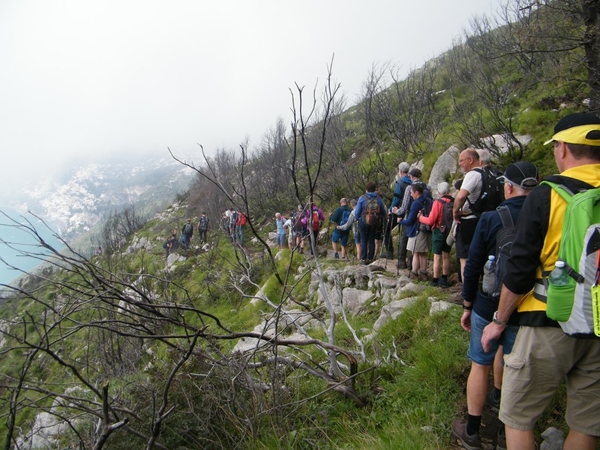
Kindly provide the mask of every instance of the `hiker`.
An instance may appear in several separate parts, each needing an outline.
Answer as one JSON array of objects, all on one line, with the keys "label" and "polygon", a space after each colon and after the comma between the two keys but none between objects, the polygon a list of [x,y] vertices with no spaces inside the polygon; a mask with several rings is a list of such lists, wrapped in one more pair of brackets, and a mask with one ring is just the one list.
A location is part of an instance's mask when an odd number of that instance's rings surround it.
[{"label": "hiker", "polygon": [[168,257],[172,251],[176,248],[177,240],[176,236],[175,234],[171,234],[164,243],[163,246],[166,252],[166,258],[169,258]]},{"label": "hiker", "polygon": [[[392,209],[392,213],[396,215],[398,222],[407,215],[412,201],[411,192],[408,186],[412,184],[412,179],[419,180],[422,174],[418,168],[414,168],[410,170],[409,169],[408,178],[404,177],[402,178],[403,182],[407,183],[403,190],[403,196],[399,206],[394,206]],[[411,269],[411,264],[410,257],[407,262],[407,247],[408,239],[406,227],[402,227],[399,242],[397,267],[400,269]]]},{"label": "hiker", "polygon": [[287,234],[287,237],[288,247],[290,251],[294,251],[293,250],[295,239],[293,231],[293,218],[294,212],[292,211],[289,215],[285,222],[283,226]]},{"label": "hiker", "polygon": [[285,230],[284,225],[286,218],[282,216],[278,211],[275,215],[276,229],[276,244],[280,250],[284,248],[285,244],[286,231]]},{"label": "hiker", "polygon": [[[384,217],[380,226],[376,229],[375,238],[375,254],[374,259],[378,259],[380,252],[382,249],[382,243],[386,225],[387,221],[386,218],[388,217],[387,212]],[[376,191],[379,197],[383,202],[383,197],[380,191]],[[386,254],[387,257],[387,251]]]},{"label": "hiker", "polygon": [[232,243],[235,243],[236,235],[236,225],[239,215],[239,214],[234,208],[230,208],[229,211],[229,227],[230,239]]},{"label": "hiker", "polygon": [[230,233],[229,230],[229,223],[228,210],[224,212],[223,211],[221,218],[221,225],[224,232],[228,237]]},{"label": "hiker", "polygon": [[183,248],[187,250],[189,248],[193,234],[194,229],[191,223],[191,219],[187,219],[187,223],[183,226],[181,231]]},{"label": "hiker", "polygon": [[433,202],[432,210],[428,216],[419,215],[419,223],[430,226],[432,230],[433,273],[433,277],[431,282],[432,286],[445,288],[448,287],[448,279],[450,268],[450,252],[452,247],[447,242],[447,238],[451,228],[453,219],[452,212],[454,198],[448,194],[450,187],[448,182],[442,182],[437,185],[437,189],[441,197]]},{"label": "hiker", "polygon": [[309,240],[311,254],[317,255],[316,246],[317,248],[319,231],[323,223],[324,223],[325,217],[321,209],[317,207],[314,202],[309,202],[309,204],[304,215],[303,220],[305,226],[307,230],[307,236]]},{"label": "hiker", "polygon": [[210,221],[208,217],[206,212],[203,212],[201,217],[199,218],[198,227],[197,225],[198,230],[198,234],[199,240],[201,245],[207,242],[207,232],[209,227],[209,223]]},{"label": "hiker", "polygon": [[366,265],[373,261],[375,253],[375,239],[378,227],[380,230],[384,219],[387,215],[385,206],[382,200],[376,192],[376,185],[373,181],[366,184],[366,192],[358,200],[355,210],[355,215],[358,219],[361,243],[360,265]]},{"label": "hiker", "polygon": [[[393,245],[392,232],[394,227],[398,221],[398,215],[392,212],[396,208],[401,206],[406,187],[410,186],[411,182],[411,179],[408,173],[410,166],[407,162],[401,162],[398,166],[398,176],[395,182],[395,186],[393,199],[388,210],[388,218],[383,238],[386,251],[386,258],[391,259],[393,258]],[[401,239],[399,245],[399,255],[400,253],[400,248],[403,248],[404,256],[404,260],[406,253],[406,245],[408,238],[401,234]]]},{"label": "hiker", "polygon": [[237,218],[235,223],[234,236],[235,241],[240,245],[243,245],[245,234],[245,229],[247,222],[247,216],[243,212],[239,211],[237,214]]},{"label": "hiker", "polygon": [[460,153],[458,162],[461,169],[465,174],[460,190],[456,194],[453,211],[454,220],[458,223],[457,225],[455,247],[457,256],[460,260],[460,265],[461,279],[464,278],[464,268],[467,260],[469,249],[479,217],[472,211],[471,206],[479,197],[482,190],[482,179],[481,172],[474,169],[480,167],[479,155],[475,149],[467,148]]},{"label": "hiker", "polygon": [[355,198],[350,201],[350,207],[353,209],[345,225],[338,225],[336,228],[339,230],[348,230],[352,229],[354,237],[357,258],[360,258],[361,250],[361,241],[359,228],[358,221],[355,216],[357,201]]},{"label": "hiker", "polygon": [[353,210],[347,205],[348,201],[345,197],[340,200],[340,207],[338,207],[330,217],[330,222],[336,225],[331,237],[334,254],[334,258],[339,259],[340,256],[338,252],[338,242],[340,243],[341,249],[341,258],[346,259],[346,248],[349,235],[349,230],[344,230],[337,228],[337,226],[342,226],[346,224]]},{"label": "hiker", "polygon": [[427,264],[427,253],[431,246],[431,232],[426,231],[421,227],[418,219],[419,213],[421,213],[425,205],[424,187],[422,183],[412,183],[410,189],[413,201],[410,206],[410,210],[406,218],[400,221],[400,225],[406,227],[408,239],[407,248],[412,254],[412,268],[409,273],[410,278],[424,281],[428,281]]},{"label": "hiker", "polygon": [[307,230],[306,226],[303,221],[304,214],[302,205],[299,204],[297,207],[297,211],[291,216],[292,224],[292,231],[295,247],[302,255],[303,252],[305,239],[307,235]]},{"label": "hiker", "polygon": [[[537,184],[538,172],[536,165],[523,161],[508,165],[504,178],[504,195],[506,199],[497,210],[483,214],[476,227],[465,268],[462,294],[463,302],[463,314],[461,318],[461,326],[470,333],[470,342],[468,356],[471,361],[471,368],[467,383],[467,422],[455,419],[452,425],[454,435],[468,448],[481,448],[480,430],[481,418],[486,400],[489,374],[497,352],[510,355],[518,329],[518,315],[515,311],[511,316],[507,325],[499,339],[495,340],[486,352],[481,345],[481,338],[484,327],[492,322],[494,313],[497,309],[499,298],[493,293],[484,293],[480,287],[480,279],[484,272],[484,266],[488,260],[489,255],[495,255],[495,264],[500,264],[499,244],[505,232],[514,232],[514,227],[527,196]],[[490,392],[491,403],[499,404],[502,372],[501,362],[500,367],[494,370],[494,389]],[[498,436],[499,445],[504,443],[504,433],[500,432]],[[510,246],[513,238],[508,238],[505,244]],[[501,285],[494,282],[494,290]],[[502,214],[509,214],[503,221]],[[503,222],[510,222],[510,229]]]},{"label": "hiker", "polygon": [[[501,336],[515,308],[520,312],[519,329],[511,354],[506,356],[499,418],[505,425],[508,448],[530,450],[535,449],[534,426],[565,379],[567,400],[566,422],[570,429],[563,449],[596,450],[600,428],[600,340],[595,336],[591,302],[594,286],[598,281],[598,223],[588,226],[590,208],[598,218],[600,177],[600,117],[590,113],[568,114],[557,122],[551,139],[553,155],[560,175],[548,177],[528,195],[520,215],[527,220],[518,221],[497,310],[491,323],[483,330],[482,343],[484,351],[490,351],[492,343]],[[560,253],[561,260],[570,264],[566,277],[567,284],[556,287],[554,283],[563,281],[563,262],[556,264]],[[587,199],[573,208],[572,197]],[[558,268],[558,272],[549,283],[547,274]],[[563,224],[572,226],[568,233],[564,233]],[[596,231],[583,240],[587,229]],[[567,306],[567,314],[554,308]],[[577,276],[585,271],[585,277]],[[589,252],[587,259],[581,257]]]}]

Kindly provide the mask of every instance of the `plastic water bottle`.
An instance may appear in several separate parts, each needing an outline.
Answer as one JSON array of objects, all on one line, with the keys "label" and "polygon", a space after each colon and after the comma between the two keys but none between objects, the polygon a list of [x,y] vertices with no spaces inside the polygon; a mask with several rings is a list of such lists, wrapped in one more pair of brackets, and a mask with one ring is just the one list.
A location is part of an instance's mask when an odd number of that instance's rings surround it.
[{"label": "plastic water bottle", "polygon": [[484,267],[484,271],[482,284],[482,288],[483,292],[487,294],[492,295],[494,291],[496,282],[495,275],[495,255],[489,255],[486,263]]},{"label": "plastic water bottle", "polygon": [[555,268],[551,272],[549,276],[549,282],[555,286],[564,286],[569,284],[569,276],[565,268],[565,262],[561,260],[557,260],[555,264]]}]

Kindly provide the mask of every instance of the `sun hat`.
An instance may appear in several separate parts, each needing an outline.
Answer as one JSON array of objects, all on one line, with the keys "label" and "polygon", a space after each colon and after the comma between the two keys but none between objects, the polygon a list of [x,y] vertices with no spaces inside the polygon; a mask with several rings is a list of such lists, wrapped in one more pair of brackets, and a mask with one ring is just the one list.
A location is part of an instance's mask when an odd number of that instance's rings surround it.
[{"label": "sun hat", "polygon": [[555,133],[552,138],[544,143],[544,146],[556,141],[561,141],[566,143],[587,145],[594,146],[600,146],[600,118],[591,113],[575,113],[566,116],[559,120],[554,129]]}]

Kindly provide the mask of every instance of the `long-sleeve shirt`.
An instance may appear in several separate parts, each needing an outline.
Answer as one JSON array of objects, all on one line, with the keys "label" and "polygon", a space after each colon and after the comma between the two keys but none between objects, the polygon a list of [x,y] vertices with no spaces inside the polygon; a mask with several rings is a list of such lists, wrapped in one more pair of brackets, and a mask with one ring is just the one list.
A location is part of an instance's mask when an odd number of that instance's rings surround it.
[{"label": "long-sleeve shirt", "polygon": [[[493,314],[498,308],[498,299],[484,294],[479,288],[479,282],[483,272],[483,268],[490,255],[496,255],[496,235],[503,225],[499,213],[494,211],[483,213],[478,223],[470,246],[464,273],[462,296],[467,302],[474,302],[473,310],[481,317],[489,321],[493,319]],[[516,224],[522,207],[527,196],[518,196],[506,200],[500,205],[507,205],[514,222]],[[508,322],[516,326],[518,322],[517,314],[513,314]]]},{"label": "long-sleeve shirt", "polygon": [[419,226],[418,213],[423,209],[424,205],[424,200],[423,195],[414,200],[410,207],[409,213],[407,217],[399,222],[399,224],[407,227],[407,231],[406,233],[407,237],[413,237],[417,235]]},{"label": "long-sleeve shirt", "polygon": [[[404,194],[401,205],[396,214],[401,217],[405,216],[409,210],[412,200],[411,194],[411,190],[410,188],[406,188],[405,190],[404,188]],[[415,180],[415,182],[419,182],[421,180]]]},{"label": "long-sleeve shirt", "polygon": [[429,216],[419,216],[419,222],[423,224],[428,225],[433,229],[436,228],[440,228],[442,220],[442,215],[443,205],[442,201],[447,202],[451,201],[452,197],[445,195],[438,201],[434,201]]},{"label": "long-sleeve shirt", "polygon": [[407,189],[411,184],[411,179],[409,175],[405,175],[396,181],[394,195],[392,202],[389,209],[391,210],[392,208],[401,206],[402,201],[407,190],[411,189]]}]

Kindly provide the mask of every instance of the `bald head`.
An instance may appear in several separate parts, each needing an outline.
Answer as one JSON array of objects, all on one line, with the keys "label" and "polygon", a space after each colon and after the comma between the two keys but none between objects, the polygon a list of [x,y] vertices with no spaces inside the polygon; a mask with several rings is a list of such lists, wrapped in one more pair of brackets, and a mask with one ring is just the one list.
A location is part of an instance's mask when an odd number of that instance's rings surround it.
[{"label": "bald head", "polygon": [[480,158],[478,153],[475,149],[471,148],[467,148],[460,153],[458,163],[464,173],[468,172],[474,168],[480,166]]}]

